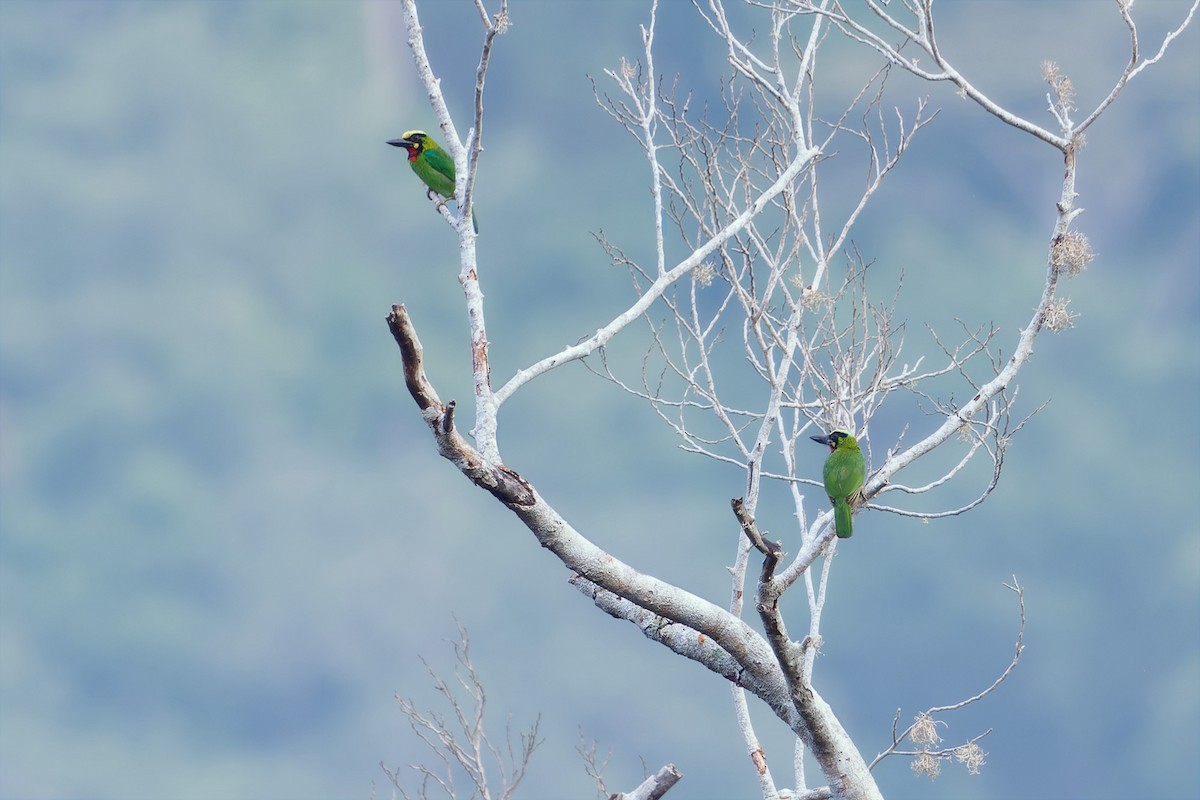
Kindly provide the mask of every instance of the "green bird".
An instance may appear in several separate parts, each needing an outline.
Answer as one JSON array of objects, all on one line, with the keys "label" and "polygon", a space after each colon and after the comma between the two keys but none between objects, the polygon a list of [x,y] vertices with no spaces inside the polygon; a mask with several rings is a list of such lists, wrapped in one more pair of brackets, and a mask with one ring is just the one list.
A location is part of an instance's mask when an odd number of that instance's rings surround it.
[{"label": "green bird", "polygon": [[[420,130],[413,130],[404,133],[401,138],[387,141],[389,145],[405,148],[411,168],[427,187],[431,197],[433,192],[447,199],[455,199],[455,184],[456,172],[454,162],[432,137]],[[473,224],[475,232],[478,233],[477,220],[473,211]]]},{"label": "green bird", "polygon": [[843,430],[835,430],[825,436],[810,436],[813,441],[826,445],[830,448],[830,453],[825,462],[823,472],[824,487],[833,506],[836,534],[840,538],[849,538],[852,534],[852,502],[863,485],[865,478],[865,463],[863,454],[854,436]]}]

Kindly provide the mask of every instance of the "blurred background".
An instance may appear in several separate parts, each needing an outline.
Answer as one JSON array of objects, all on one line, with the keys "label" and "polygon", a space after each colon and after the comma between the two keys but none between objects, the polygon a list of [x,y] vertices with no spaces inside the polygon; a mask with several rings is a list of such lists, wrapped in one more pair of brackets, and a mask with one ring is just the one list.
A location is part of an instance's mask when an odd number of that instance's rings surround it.
[{"label": "blurred background", "polygon": [[[441,397],[470,401],[469,357],[454,238],[389,140],[412,128],[438,129],[412,68],[396,2],[134,2],[0,1],[0,798],[389,798],[382,769],[428,759],[393,698],[439,708],[420,658],[449,674],[456,617],[469,631],[497,737],[540,716],[544,739],[518,797],[594,797],[576,746],[596,741],[612,791],[632,789],[648,769],[673,761],[685,775],[672,799],[758,797],[723,682],[594,609],[515,518],[439,458],[403,384],[398,353],[383,320],[393,301],[410,305]],[[993,498],[969,515],[927,524],[866,511],[835,562],[815,683],[869,758],[889,744],[892,721],[979,692],[1009,663],[1017,627],[1012,575],[1027,588],[1026,652],[1016,672],[988,699],[948,718],[947,745],[991,729],[980,776],[949,764],[935,783],[890,758],[875,773],[888,798],[1186,798],[1200,785],[1200,355],[1200,34],[1193,25],[1090,131],[1080,161],[1078,226],[1098,252],[1090,270],[1062,287],[1079,317],[1070,331],[1044,335],[1020,380],[1019,414],[1051,401],[1017,437]],[[653,253],[648,179],[633,141],[596,106],[589,78],[608,91],[603,70],[640,57],[647,3],[512,0],[510,32],[497,40],[488,82],[486,147],[477,182],[480,264],[496,380],[592,331],[631,302],[628,278],[595,244],[599,230],[637,259]],[[996,324],[1006,350],[1038,301],[1061,170],[1059,155],[938,86],[893,77],[890,102],[909,110],[925,95],[941,110],[877,197],[854,235],[883,297],[905,276],[898,314],[908,324],[907,358],[935,353],[925,326]],[[650,410],[575,364],[528,385],[501,414],[503,456],[585,534],[631,564],[724,605],[738,535],[726,502],[744,491],[739,471],[683,452]],[[1052,58],[1073,81],[1083,110],[1105,96],[1127,59],[1127,32],[1112,4],[1077,2],[957,3],[943,7],[943,50],[992,97],[1050,128],[1040,64]],[[481,29],[469,2],[424,3],[425,42],[464,133]],[[662,4],[656,69],[710,102],[726,69],[722,48],[685,3]],[[822,83],[832,115],[875,65],[867,53],[831,41]],[[1143,0],[1133,8],[1147,53],[1186,14],[1185,3]],[[779,785],[789,785],[789,732],[751,701]],[[878,418],[876,447],[934,426],[917,412]],[[774,536],[794,537],[785,496],[773,487],[758,516]],[[932,508],[964,501],[979,487],[964,482],[929,500]],[[793,627],[805,627],[804,601],[794,597]],[[742,31],[766,24],[739,7]]]}]

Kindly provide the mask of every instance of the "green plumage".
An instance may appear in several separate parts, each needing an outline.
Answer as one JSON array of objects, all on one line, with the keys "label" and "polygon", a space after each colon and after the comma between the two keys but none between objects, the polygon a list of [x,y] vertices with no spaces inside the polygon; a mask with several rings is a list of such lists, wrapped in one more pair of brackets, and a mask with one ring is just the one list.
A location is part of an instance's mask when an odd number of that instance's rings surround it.
[{"label": "green plumage", "polygon": [[845,431],[835,430],[826,436],[809,438],[830,448],[830,453],[825,462],[823,472],[824,487],[834,509],[835,530],[838,538],[849,538],[853,533],[852,521],[853,503],[865,480],[865,462],[863,454],[854,436]]},{"label": "green plumage", "polygon": [[[455,183],[456,173],[454,162],[432,137],[419,130],[413,130],[403,134],[402,138],[388,141],[387,144],[406,149],[410,166],[430,191],[448,199],[455,199]],[[472,215],[474,230],[478,234],[478,224],[473,210]]]}]

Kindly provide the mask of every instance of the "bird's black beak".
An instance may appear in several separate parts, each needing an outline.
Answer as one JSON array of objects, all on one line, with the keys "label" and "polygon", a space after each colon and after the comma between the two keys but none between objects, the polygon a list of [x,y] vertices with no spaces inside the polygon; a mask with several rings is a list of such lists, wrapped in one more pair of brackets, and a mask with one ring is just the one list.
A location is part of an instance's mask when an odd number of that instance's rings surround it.
[{"label": "bird's black beak", "polygon": [[406,147],[410,144],[407,140],[403,139],[394,139],[392,140],[388,140],[386,143],[392,146],[401,147]]},{"label": "bird's black beak", "polygon": [[810,436],[810,439],[818,443],[831,447],[833,446],[833,441],[829,435],[822,436]]}]

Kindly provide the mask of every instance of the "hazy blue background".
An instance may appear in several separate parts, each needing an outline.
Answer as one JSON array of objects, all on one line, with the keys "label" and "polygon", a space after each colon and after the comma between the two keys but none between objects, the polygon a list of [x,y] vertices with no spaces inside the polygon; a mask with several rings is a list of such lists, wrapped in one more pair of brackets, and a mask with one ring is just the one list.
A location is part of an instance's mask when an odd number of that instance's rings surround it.
[{"label": "hazy blue background", "polygon": [[[382,319],[393,301],[409,303],[442,396],[469,400],[471,383],[454,241],[387,140],[412,127],[437,128],[411,67],[394,2],[79,2],[0,0],[0,798],[362,798],[391,795],[380,767],[424,759],[392,697],[435,703],[418,655],[448,669],[455,614],[471,631],[496,730],[542,715],[545,740],[520,796],[548,800],[595,795],[574,748],[581,734],[612,753],[608,786],[628,790],[650,769],[672,760],[685,774],[672,799],[757,797],[756,782],[734,729],[726,684],[596,611],[514,518],[437,456],[402,382],[399,357]],[[1080,316],[1073,330],[1043,337],[1019,384],[1021,409],[1052,401],[1015,442],[1000,489],[974,514],[928,525],[867,512],[835,565],[816,683],[869,757],[887,744],[893,714],[956,701],[986,686],[1009,660],[1016,627],[1013,598],[1000,586],[1015,573],[1028,590],[1027,650],[1017,673],[989,700],[949,718],[948,744],[994,727],[978,778],[950,765],[934,784],[893,758],[876,771],[888,798],[1186,798],[1200,785],[1200,359],[1200,36],[1194,27],[1090,132],[1080,159],[1081,229],[1099,254],[1089,272],[1063,287]],[[626,275],[608,264],[590,234],[600,229],[638,258],[651,252],[647,179],[629,139],[595,106],[588,78],[639,54],[646,3],[513,0],[511,33],[498,40],[489,81],[487,150],[477,179],[481,260],[496,378],[590,332],[630,300]],[[1061,166],[1056,152],[998,124],[945,88],[896,79],[893,104],[928,94],[944,113],[920,138],[856,234],[884,294],[904,271],[910,358],[930,350],[923,324],[996,323],[1006,350],[1036,303]],[[738,471],[683,454],[648,410],[574,365],[527,387],[501,416],[504,456],[584,532],[622,558],[723,604],[737,536],[726,501],[743,490]],[[944,4],[943,47],[986,92],[1048,126],[1040,61],[1059,61],[1088,109],[1106,92],[1126,59],[1124,28],[1111,4],[1090,2]],[[427,43],[464,132],[479,29],[470,3],[425,3]],[[723,52],[682,3],[664,3],[658,69],[711,100]],[[830,46],[823,87],[853,92],[863,52]],[[782,786],[792,757],[784,727],[756,708],[761,737]],[[1143,46],[1153,49],[1185,4],[1142,0]],[[874,441],[928,430],[927,417],[881,416]],[[784,499],[768,496],[759,518],[787,538]],[[949,505],[976,488],[961,484],[929,502]]]}]

